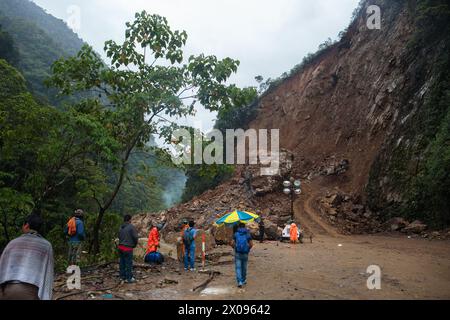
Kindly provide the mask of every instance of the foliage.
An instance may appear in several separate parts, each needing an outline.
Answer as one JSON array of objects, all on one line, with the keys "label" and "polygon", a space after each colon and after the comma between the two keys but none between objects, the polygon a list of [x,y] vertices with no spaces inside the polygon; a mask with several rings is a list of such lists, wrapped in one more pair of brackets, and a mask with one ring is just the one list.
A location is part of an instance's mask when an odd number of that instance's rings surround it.
[{"label": "foliage", "polygon": [[[61,57],[73,55],[81,49],[83,43],[76,34],[70,30],[64,22],[48,14],[31,1],[23,0],[2,0],[0,3],[0,23],[3,27],[4,31],[8,33],[14,42],[15,51],[8,50],[10,56],[20,57],[17,61],[6,59],[18,69],[23,74],[27,81],[27,85],[30,91],[41,101],[57,106],[61,106],[64,99],[60,99],[56,97],[56,90],[47,88],[43,82],[50,75],[53,62]],[[75,101],[72,97],[69,101]]]},{"label": "foliage", "polygon": [[[57,87],[61,95],[68,95],[85,91],[98,91],[106,98],[101,102],[98,98],[94,103],[100,107],[102,125],[108,131],[108,135],[117,143],[118,148],[111,159],[100,159],[93,153],[94,161],[104,166],[114,185],[107,193],[98,194],[92,191],[91,197],[97,204],[99,213],[97,217],[92,243],[94,252],[99,252],[99,232],[105,212],[110,209],[129,173],[128,167],[132,152],[142,151],[153,134],[158,134],[167,141],[171,141],[171,132],[176,125],[172,122],[168,122],[165,117],[177,118],[195,114],[196,102],[200,103],[208,110],[217,111],[230,105],[238,89],[234,86],[226,85],[226,81],[237,68],[240,62],[227,58],[220,60],[213,56],[200,55],[191,57],[184,63],[183,48],[187,39],[186,31],[173,31],[165,18],[158,15],[151,15],[144,11],[135,15],[135,21],[126,24],[125,39],[123,43],[119,44],[111,40],[105,43],[106,56],[112,60],[107,66],[90,47],[85,45],[75,57],[58,60],[53,67],[53,74],[48,84]],[[192,103],[185,102],[193,99]]]},{"label": "foliage", "polygon": [[0,225],[2,229],[0,237],[0,248],[4,247],[8,242],[19,235],[19,231],[23,224],[26,216],[30,213],[33,205],[31,197],[26,194],[22,194],[10,188],[4,188],[0,187]]},{"label": "foliage", "polygon": [[224,165],[216,164],[211,165],[191,165],[187,166],[186,171],[187,180],[186,185],[182,198],[182,202],[186,202],[208,190],[213,189],[223,182],[232,177],[234,171],[234,167],[230,165],[222,164]]},{"label": "foliage", "polygon": [[227,106],[219,111],[215,125],[215,128],[221,130],[224,134],[227,129],[231,129],[246,128],[250,122],[254,119],[256,115],[257,99],[257,92],[255,88],[250,87],[240,90],[236,90],[237,92],[232,97],[232,103]]},{"label": "foliage", "polygon": [[5,60],[9,63],[13,65],[14,65],[18,64],[19,60],[19,54],[15,44],[11,36],[6,32],[2,31],[2,27],[0,24],[0,59],[4,59]]},{"label": "foliage", "polygon": [[[73,211],[87,190],[106,188],[103,173],[90,158],[91,154],[96,154],[105,159],[110,159],[116,148],[115,142],[106,135],[104,127],[95,118],[96,108],[89,109],[89,112],[81,113],[74,108],[64,112],[37,103],[26,89],[23,77],[3,60],[0,60],[0,187],[3,191],[1,200],[9,203],[8,212],[12,217],[17,216],[18,222],[24,214],[34,212],[45,216],[47,223],[43,232],[51,230],[55,224],[64,223],[68,213]],[[11,200],[12,193],[17,200],[17,204]],[[17,230],[18,225],[9,225]]]}]

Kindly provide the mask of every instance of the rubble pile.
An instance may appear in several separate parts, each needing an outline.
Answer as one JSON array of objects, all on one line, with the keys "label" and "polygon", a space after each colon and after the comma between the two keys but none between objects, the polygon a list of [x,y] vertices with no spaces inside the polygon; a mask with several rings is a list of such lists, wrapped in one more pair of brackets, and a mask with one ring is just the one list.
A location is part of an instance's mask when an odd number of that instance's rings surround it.
[{"label": "rubble pile", "polygon": [[[175,243],[180,234],[181,221],[193,219],[196,223],[196,227],[205,231],[208,243],[215,242],[219,244],[228,243],[231,238],[231,230],[223,230],[214,226],[214,222],[224,214],[233,210],[251,211],[259,215],[265,220],[267,239],[272,240],[276,239],[279,227],[283,226],[290,218],[290,209],[289,198],[282,193],[282,181],[289,177],[292,165],[291,154],[283,149],[280,153],[280,169],[278,175],[266,176],[261,175],[261,167],[256,165],[242,166],[237,167],[234,177],[214,189],[210,190],[188,202],[161,212],[140,214],[133,217],[133,224],[137,227],[140,237],[146,237],[152,224],[163,224],[162,234],[165,240],[170,243]],[[251,233],[256,236],[256,231]]]}]

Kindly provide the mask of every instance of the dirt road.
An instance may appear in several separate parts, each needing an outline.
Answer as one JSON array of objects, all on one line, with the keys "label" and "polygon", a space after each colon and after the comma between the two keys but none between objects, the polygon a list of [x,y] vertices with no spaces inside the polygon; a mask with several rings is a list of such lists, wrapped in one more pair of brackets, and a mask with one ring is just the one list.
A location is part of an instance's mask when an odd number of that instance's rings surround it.
[{"label": "dirt road", "polygon": [[[404,234],[364,236],[348,236],[340,235],[317,215],[314,205],[314,193],[296,204],[297,219],[307,231],[315,235],[312,244],[306,238],[304,244],[294,245],[276,242],[256,243],[250,255],[248,271],[248,285],[241,290],[236,287],[232,249],[228,247],[219,247],[213,250],[213,254],[222,255],[218,264],[207,265],[208,269],[221,272],[203,291],[192,292],[192,289],[206,280],[209,275],[196,272],[184,272],[183,267],[173,260],[163,266],[153,270],[137,269],[135,273],[138,283],[129,285],[125,284],[119,286],[111,292],[115,298],[135,300],[160,299],[211,299],[238,300],[333,299],[450,299],[450,241],[432,241],[419,238],[409,238]],[[367,286],[368,277],[367,268],[372,265],[379,266],[381,270],[381,290],[369,290]],[[101,293],[97,293],[94,298],[86,291],[69,299],[102,299]],[[111,277],[103,282],[103,286],[113,286],[118,280]],[[109,275],[118,274],[117,270],[104,270]]]},{"label": "dirt road", "polygon": [[[234,289],[234,271],[232,265],[215,268],[224,274],[213,282],[202,298],[236,299],[450,299],[450,242],[432,242],[420,239],[409,239],[405,237],[369,236],[361,236],[343,237],[338,240],[331,237],[318,236],[312,244],[308,243],[296,246],[273,243],[257,244],[251,256],[249,266],[249,284],[244,290]],[[366,272],[369,265],[378,265],[381,269],[381,290],[368,290],[366,283],[369,276]],[[226,292],[227,287],[231,292]],[[220,293],[214,296],[214,292]]]},{"label": "dirt road", "polygon": [[[450,241],[432,241],[421,239],[409,239],[405,236],[358,236],[334,238],[320,235],[315,238],[314,242],[294,246],[278,242],[257,243],[250,256],[248,278],[248,285],[243,289],[236,288],[232,252],[230,247],[222,247],[214,250],[229,254],[221,258],[222,265],[208,267],[221,272],[203,291],[192,293],[192,289],[207,279],[207,275],[194,272],[185,272],[175,261],[161,269],[153,270],[134,269],[138,283],[130,285],[123,284],[110,292],[121,300],[174,299],[250,299],[273,299],[278,300],[283,299],[450,299]],[[369,276],[366,271],[369,265],[378,265],[381,269],[381,290],[369,290],[366,285]],[[115,270],[104,270],[105,276],[100,276],[103,280],[103,287],[113,286],[119,280],[112,275],[119,273],[115,264]],[[85,293],[72,296],[68,299],[102,299],[102,292],[96,292],[93,298],[83,281]]]}]

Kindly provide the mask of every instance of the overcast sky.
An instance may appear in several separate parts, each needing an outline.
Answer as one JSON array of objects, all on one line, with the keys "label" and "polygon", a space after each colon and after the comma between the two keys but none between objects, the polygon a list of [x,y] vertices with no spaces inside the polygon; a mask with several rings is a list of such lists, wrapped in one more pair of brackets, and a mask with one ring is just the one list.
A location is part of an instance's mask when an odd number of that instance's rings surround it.
[{"label": "overcast sky", "polygon": [[[213,54],[220,58],[229,57],[240,60],[241,64],[232,81],[240,86],[256,86],[255,76],[261,75],[265,78],[276,78],[300,62],[307,53],[316,51],[318,45],[328,38],[336,39],[338,33],[348,26],[353,11],[360,0],[32,0],[51,14],[66,21],[72,16],[71,6],[78,6],[80,13],[80,28],[76,31],[82,39],[94,47],[99,53],[103,53],[104,42],[110,39],[122,41],[126,22],[133,20],[134,13],[145,9],[150,13],[155,13],[167,17],[172,29],[187,30],[188,36],[185,57],[198,53]],[[203,130],[211,129],[215,115],[202,111],[196,119],[202,119]],[[194,126],[199,127],[198,123]]]}]

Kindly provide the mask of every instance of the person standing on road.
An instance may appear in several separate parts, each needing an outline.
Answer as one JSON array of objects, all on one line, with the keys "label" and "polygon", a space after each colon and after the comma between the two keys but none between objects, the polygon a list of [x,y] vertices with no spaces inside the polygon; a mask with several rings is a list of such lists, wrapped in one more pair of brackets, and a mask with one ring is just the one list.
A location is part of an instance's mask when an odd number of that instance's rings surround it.
[{"label": "person standing on road", "polygon": [[292,244],[297,244],[298,242],[298,236],[299,238],[298,232],[298,228],[296,224],[294,223],[292,223],[290,229],[290,240]]},{"label": "person standing on road", "polygon": [[195,242],[197,231],[194,227],[195,226],[195,222],[193,221],[189,221],[189,228],[187,228],[184,232],[183,238],[183,242],[185,249],[184,263],[185,271],[195,271],[195,258],[196,246]]},{"label": "person standing on road", "polygon": [[133,249],[137,246],[139,238],[138,237],[138,233],[135,227],[131,222],[131,215],[124,215],[124,222],[119,230],[119,243],[118,247],[120,260],[119,266],[120,270],[120,278],[127,283],[132,283],[136,282],[133,276]]},{"label": "person standing on road", "polygon": [[236,278],[237,284],[239,288],[247,284],[247,269],[249,253],[253,245],[252,238],[250,233],[248,229],[246,228],[244,223],[240,223],[238,229],[234,235],[231,245],[235,250],[235,266]]},{"label": "person standing on road", "polygon": [[83,219],[84,213],[82,209],[77,209],[72,217],[68,222],[64,230],[65,234],[69,236],[69,242],[68,261],[69,265],[78,265],[80,261],[80,258],[82,250],[82,243],[85,239],[85,231]]},{"label": "person standing on road", "polygon": [[39,234],[43,222],[40,216],[36,215],[30,215],[26,220],[22,228],[23,235],[13,240],[8,244],[0,258],[0,300],[51,300],[52,296],[54,272],[54,264],[53,249],[51,244]]},{"label": "person standing on road", "polygon": [[261,219],[259,223],[259,239],[260,243],[263,243],[264,241],[265,228],[264,221]]}]

